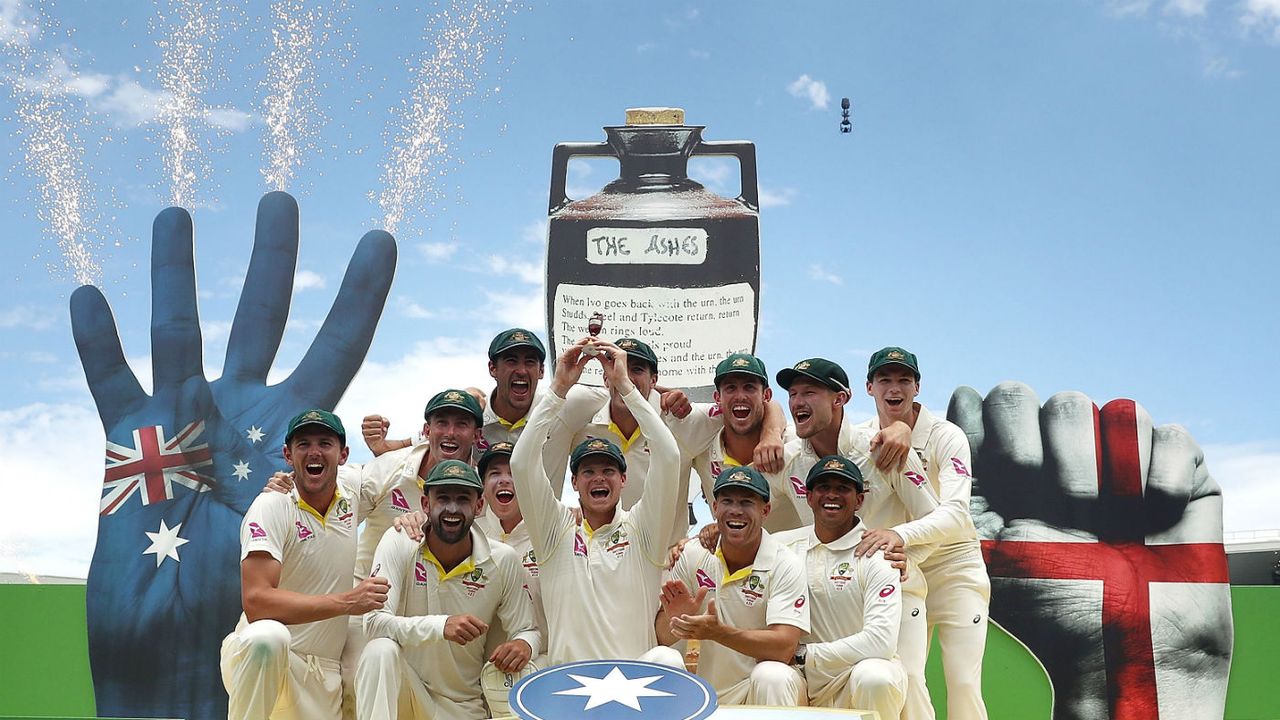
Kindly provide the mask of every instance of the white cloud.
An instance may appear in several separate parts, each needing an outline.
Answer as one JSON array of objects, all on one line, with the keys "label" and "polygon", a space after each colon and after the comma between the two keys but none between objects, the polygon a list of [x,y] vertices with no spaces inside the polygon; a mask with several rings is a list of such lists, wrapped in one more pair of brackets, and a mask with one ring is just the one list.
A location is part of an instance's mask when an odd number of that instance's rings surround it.
[{"label": "white cloud", "polygon": [[485,291],[486,302],[477,311],[478,316],[485,320],[504,327],[521,327],[529,329],[545,338],[545,299],[543,290],[541,286],[528,293],[501,293]]},{"label": "white cloud", "polygon": [[95,103],[95,108],[108,116],[120,127],[135,127],[151,122],[157,118],[161,111],[172,99],[172,95],[164,90],[147,88],[128,76],[121,76],[114,88]]},{"label": "white cloud", "polygon": [[722,194],[728,192],[729,181],[737,179],[737,170],[735,164],[722,158],[708,157],[704,158],[692,158],[689,164],[689,173],[692,178],[703,183],[711,189]]},{"label": "white cloud", "polygon": [[549,220],[548,218],[542,218],[525,225],[521,230],[520,240],[533,244],[541,244],[546,243]]},{"label": "white cloud", "polygon": [[393,305],[402,316],[414,319],[428,319],[436,317],[436,313],[424,307],[405,296],[395,296],[392,301]]},{"label": "white cloud", "polygon": [[546,275],[542,262],[526,261],[515,259],[502,255],[491,255],[486,258],[487,265],[481,271],[499,275],[508,275],[513,276],[526,283],[533,284],[542,284]]},{"label": "white cloud", "polygon": [[1264,34],[1270,32],[1272,42],[1280,42],[1280,0],[1245,0],[1240,22],[1247,31],[1256,31]]},{"label": "white cloud", "polygon": [[254,117],[248,113],[232,108],[219,108],[210,108],[206,114],[206,122],[213,127],[233,132],[243,131],[249,127]]},{"label": "white cloud", "polygon": [[837,285],[843,285],[842,277],[830,272],[820,265],[816,264],[812,264],[809,268],[809,276],[812,279]]},{"label": "white cloud", "polygon": [[830,100],[830,95],[824,82],[810,78],[807,74],[804,74],[787,86],[787,90],[793,96],[800,99],[807,99],[812,110],[827,110]]},{"label": "white cloud", "polygon": [[775,190],[760,185],[759,192],[760,207],[765,208],[789,205],[798,192],[792,188],[783,188]]},{"label": "white cloud", "polygon": [[1265,442],[1207,445],[1203,448],[1210,473],[1223,489],[1224,527],[1225,531],[1238,531],[1280,528],[1280,521],[1274,509],[1280,505],[1280,440]]},{"label": "white cloud", "polygon": [[1149,9],[1153,0],[1109,0],[1106,4],[1107,11],[1111,14],[1118,17],[1135,16],[1144,15]]},{"label": "white cloud", "polygon": [[6,329],[13,328],[20,328],[34,330],[45,330],[54,325],[58,316],[55,312],[49,309],[26,305],[0,310],[0,328]]},{"label": "white cloud", "polygon": [[1184,17],[1205,17],[1206,11],[1209,0],[1168,0],[1163,11],[1165,15],[1176,15]]},{"label": "white cloud", "polygon": [[297,292],[313,289],[322,289],[326,287],[326,281],[325,277],[313,271],[305,270],[301,270],[296,273],[294,280],[294,291]]},{"label": "white cloud", "polygon": [[451,242],[441,242],[437,243],[420,243],[415,245],[415,248],[428,263],[441,263],[449,261],[458,249],[458,244]]},{"label": "white cloud", "polygon": [[40,28],[26,2],[22,0],[0,0],[0,42],[19,47],[28,47],[31,41],[39,37]]},{"label": "white cloud", "polygon": [[1221,56],[1214,56],[1205,60],[1202,70],[1205,77],[1214,78],[1218,78],[1233,79],[1241,76],[1241,72],[1232,65],[1229,59]]},{"label": "white cloud", "polygon": [[86,406],[38,403],[0,411],[0,436],[7,438],[0,459],[6,470],[0,484],[0,490],[12,508],[56,507],[56,513],[12,512],[0,525],[0,572],[27,572],[85,578],[96,538],[99,499],[102,485],[104,436],[97,413]]}]

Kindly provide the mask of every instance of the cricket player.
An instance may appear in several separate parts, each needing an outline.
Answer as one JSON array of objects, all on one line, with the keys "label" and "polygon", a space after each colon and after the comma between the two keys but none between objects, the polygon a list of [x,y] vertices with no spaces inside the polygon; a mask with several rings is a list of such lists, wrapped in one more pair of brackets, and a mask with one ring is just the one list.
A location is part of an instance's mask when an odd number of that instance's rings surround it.
[{"label": "cricket player", "polygon": [[[487,660],[501,672],[520,673],[541,649],[541,636],[534,627],[532,604],[525,589],[525,572],[514,550],[501,543],[491,543],[472,523],[482,504],[482,482],[468,463],[454,459],[436,463],[426,480],[428,527],[424,541],[416,542],[403,533],[388,529],[376,549],[375,568],[390,581],[386,605],[364,616],[369,640],[362,653],[356,677],[357,713],[361,720],[392,718],[439,718],[479,720],[488,716],[480,681]],[[488,630],[498,618],[510,636],[490,653],[485,651]]]},{"label": "cricket player", "polygon": [[939,508],[923,516],[911,515],[910,521],[868,532],[859,548],[866,553],[882,545],[932,548],[919,565],[929,589],[926,603],[929,632],[936,627],[947,686],[947,717],[959,720],[985,720],[987,714],[981,692],[981,672],[987,634],[990,582],[969,507],[972,488],[970,449],[966,435],[959,427],[934,415],[914,398],[918,395],[920,375],[917,356],[899,347],[886,347],[871,355],[865,390],[875,400],[877,416],[859,426],[872,433],[896,421],[910,425],[913,451],[923,463],[930,487],[939,496]]},{"label": "cricket player", "polygon": [[779,472],[783,464],[783,446],[793,435],[788,433],[781,407],[773,399],[765,365],[756,356],[745,353],[734,353],[720,361],[715,368],[713,403],[690,403],[681,391],[676,390],[663,395],[662,401],[672,412],[663,416],[681,446],[683,455],[694,458],[692,462],[701,479],[703,496],[709,498],[714,480],[724,468],[753,465],[770,481],[774,501],[765,526],[770,532],[802,526],[806,514],[795,506],[804,504],[802,497],[795,503],[785,476]]},{"label": "cricket player", "polygon": [[766,479],[751,466],[723,469],[713,485],[713,511],[719,531],[718,549],[713,554],[695,542],[687,543],[662,590],[661,609],[654,623],[659,642],[669,645],[680,640],[699,639],[698,673],[715,688],[720,705],[737,704],[791,706],[808,704],[804,677],[792,663],[801,637],[811,629],[805,570],[799,559],[763,529],[769,510],[770,487]]},{"label": "cricket player", "polygon": [[[657,645],[652,620],[657,612],[659,584],[678,486],[679,453],[675,440],[659,416],[628,375],[628,356],[619,346],[586,338],[567,348],[557,361],[550,392],[537,403],[510,459],[516,493],[537,561],[548,625],[549,661],[554,664],[589,659],[644,659],[682,667],[680,652]],[[578,495],[582,518],[580,526],[569,508],[557,502],[543,464],[544,439],[565,404],[565,397],[592,357],[582,352],[590,341],[597,347],[606,382],[634,416],[650,448],[649,480],[644,494],[630,510],[621,506],[621,493],[628,480],[628,461],[617,445],[604,438],[590,438],[574,448],[569,460],[573,486]]]},{"label": "cricket player", "polygon": [[[924,466],[910,448],[910,427],[898,421],[876,432],[857,427],[845,417],[844,407],[851,397],[847,373],[838,364],[823,358],[809,358],[777,373],[778,385],[788,390],[790,411],[795,422],[798,439],[788,444],[789,479],[797,484],[822,457],[839,454],[855,462],[869,483],[860,516],[868,529],[892,528],[912,518],[923,517],[938,507],[938,499],[924,475]],[[897,650],[908,677],[907,694],[902,716],[904,720],[928,720],[935,716],[926,685],[924,671],[928,648],[928,630],[925,612],[927,585],[917,568],[931,549],[925,546],[907,547],[908,578],[903,587],[903,609]],[[892,459],[885,463],[887,451],[906,456],[902,471],[881,469],[880,464],[896,465]],[[882,550],[891,550],[890,544],[884,541]]]},{"label": "cricket player", "polygon": [[896,655],[902,608],[899,574],[879,551],[860,557],[855,552],[866,529],[855,513],[863,504],[865,485],[857,464],[838,454],[821,458],[806,475],[807,498],[815,519],[811,526],[776,534],[775,539],[799,556],[806,570],[809,593],[811,628],[796,653],[795,664],[802,669],[807,682],[809,703],[814,706],[875,710],[881,718],[899,718],[904,702],[907,682],[906,673]]},{"label": "cricket player", "polygon": [[344,425],[334,414],[321,410],[308,410],[294,417],[288,425],[283,452],[294,473],[295,488],[289,493],[266,492],[258,496],[247,511],[241,529],[241,573],[243,614],[235,630],[222,642],[220,671],[229,696],[228,715],[232,720],[274,718],[340,718],[342,710],[341,657],[347,635],[348,618],[382,607],[387,598],[388,582],[382,577],[366,578],[353,587],[351,571],[355,556],[356,488],[339,484],[338,469],[348,457]]},{"label": "cricket player", "polygon": [[365,464],[360,473],[360,499],[366,522],[359,541],[355,569],[356,578],[368,577],[377,543],[396,518],[423,507],[425,495],[421,484],[436,464],[450,458],[470,462],[474,445],[480,440],[483,417],[479,404],[471,394],[462,389],[450,389],[435,394],[425,406],[423,431],[427,442],[386,453]]}]

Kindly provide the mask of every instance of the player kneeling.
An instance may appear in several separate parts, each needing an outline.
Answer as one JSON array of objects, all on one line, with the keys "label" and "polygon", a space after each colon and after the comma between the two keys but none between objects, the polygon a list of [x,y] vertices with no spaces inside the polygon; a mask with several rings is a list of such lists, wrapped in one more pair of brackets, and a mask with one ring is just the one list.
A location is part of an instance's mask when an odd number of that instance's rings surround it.
[{"label": "player kneeling", "polygon": [[902,665],[896,655],[902,605],[899,574],[879,552],[859,558],[855,554],[866,528],[855,514],[864,500],[863,476],[855,463],[839,455],[822,457],[806,477],[807,501],[813,512],[814,525],[779,533],[774,537],[800,557],[806,569],[810,601],[811,630],[796,652],[795,664],[804,671],[812,706],[874,710],[883,718],[897,718],[903,709],[907,679]]},{"label": "player kneeling", "polygon": [[685,546],[661,592],[662,606],[654,625],[660,642],[667,644],[680,640],[701,640],[697,673],[707,679],[716,691],[721,705],[743,704],[789,706],[808,704],[804,676],[791,664],[802,635],[809,631],[810,619],[804,568],[799,559],[762,528],[770,509],[768,481],[752,467],[730,467],[720,473],[713,486],[713,512],[719,531],[719,546],[713,554],[692,541]]},{"label": "player kneeling", "polygon": [[[449,459],[434,466],[425,483],[429,529],[421,544],[394,530],[386,531],[374,555],[374,573],[390,580],[385,608],[366,614],[365,623],[370,640],[362,654],[356,676],[358,718],[487,718],[481,678],[526,671],[530,659],[540,651],[542,640],[534,625],[532,602],[524,586],[524,570],[515,551],[503,544],[491,542],[472,524],[482,505],[482,483],[469,464]],[[494,649],[485,665],[485,635],[496,617],[512,638]]]}]

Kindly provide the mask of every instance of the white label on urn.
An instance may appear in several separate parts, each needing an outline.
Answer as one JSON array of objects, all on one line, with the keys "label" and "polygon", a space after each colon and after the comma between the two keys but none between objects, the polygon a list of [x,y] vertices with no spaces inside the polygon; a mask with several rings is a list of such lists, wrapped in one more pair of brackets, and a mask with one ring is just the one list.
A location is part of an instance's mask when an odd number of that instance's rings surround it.
[{"label": "white label on urn", "polygon": [[706,260],[708,232],[701,228],[614,228],[602,227],[589,229],[586,235],[586,257],[590,264],[661,264],[693,265],[701,264]]},{"label": "white label on urn", "polygon": [[[595,312],[601,312],[605,317],[603,336],[611,340],[624,337],[639,338],[650,344],[659,360],[659,375],[664,385],[672,387],[695,387],[713,385],[715,365],[730,353],[752,351],[756,323],[754,290],[745,282],[705,288],[646,287],[626,288],[592,285],[561,284],[555,288],[551,334],[557,351],[586,336],[588,319]],[[593,362],[584,370],[584,379],[593,384],[601,384],[599,365]]]}]

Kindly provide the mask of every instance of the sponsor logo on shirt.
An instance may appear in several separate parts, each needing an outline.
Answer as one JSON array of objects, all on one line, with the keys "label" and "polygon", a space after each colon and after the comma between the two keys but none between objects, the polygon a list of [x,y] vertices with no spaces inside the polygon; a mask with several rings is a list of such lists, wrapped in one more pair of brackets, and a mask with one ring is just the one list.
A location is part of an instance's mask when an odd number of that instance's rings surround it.
[{"label": "sponsor logo on shirt", "polygon": [[744,604],[748,607],[751,607],[762,598],[766,588],[762,578],[758,574],[752,573],[743,583],[740,589]]},{"label": "sponsor logo on shirt", "polygon": [[832,570],[829,578],[832,584],[837,591],[842,590],[852,578],[851,572],[852,568],[849,562],[842,562]]},{"label": "sponsor logo on shirt", "polygon": [[711,405],[708,409],[708,416],[713,418],[722,415],[723,411],[719,404],[716,403]]},{"label": "sponsor logo on shirt", "polygon": [[879,596],[882,598],[887,598],[891,596],[896,591],[896,587],[892,584],[888,584],[879,591]]},{"label": "sponsor logo on shirt", "polygon": [[710,589],[716,589],[716,583],[703,569],[699,568],[695,574],[696,581],[698,586]]},{"label": "sponsor logo on shirt", "polygon": [[426,564],[420,560],[415,563],[415,584],[421,586],[427,584],[428,578]]},{"label": "sponsor logo on shirt", "polygon": [[807,489],[804,482],[798,476],[791,476],[790,480],[792,488],[796,496],[802,498],[807,497]]},{"label": "sponsor logo on shirt", "polygon": [[794,609],[799,610],[805,605],[806,599],[805,595],[800,595],[796,600],[793,605]]},{"label": "sponsor logo on shirt", "polygon": [[410,509],[409,505],[402,490],[398,488],[393,488],[391,494],[392,507],[401,512],[408,512]]},{"label": "sponsor logo on shirt", "polygon": [[475,447],[482,451],[489,449],[490,445],[486,438],[482,436],[479,440],[475,442]]},{"label": "sponsor logo on shirt", "polygon": [[263,528],[256,522],[250,522],[248,525],[250,532],[251,539],[262,538],[266,538],[267,534]]},{"label": "sponsor logo on shirt", "polygon": [[719,476],[723,469],[721,463],[717,461],[712,461],[710,466],[711,470],[711,476],[714,478]]},{"label": "sponsor logo on shirt", "polygon": [[299,541],[305,541],[314,537],[314,532],[305,524],[299,520],[295,520],[295,524],[297,529],[297,536]]},{"label": "sponsor logo on shirt", "polygon": [[954,457],[950,458],[950,459],[957,474],[964,477],[971,477],[968,469],[965,464],[961,459]]},{"label": "sponsor logo on shirt", "polygon": [[539,574],[539,570],[534,552],[531,548],[522,558],[522,564],[526,570],[530,577],[537,578]]},{"label": "sponsor logo on shirt", "polygon": [[587,546],[580,532],[575,532],[574,539],[574,545],[573,552],[575,556],[587,557]]},{"label": "sponsor logo on shirt", "polygon": [[487,578],[485,577],[483,568],[477,568],[462,578],[461,582],[466,589],[466,593],[468,597],[473,597],[487,585]]},{"label": "sponsor logo on shirt", "polygon": [[925,477],[918,473],[913,471],[907,471],[903,475],[917,487],[923,487],[926,481]]}]

